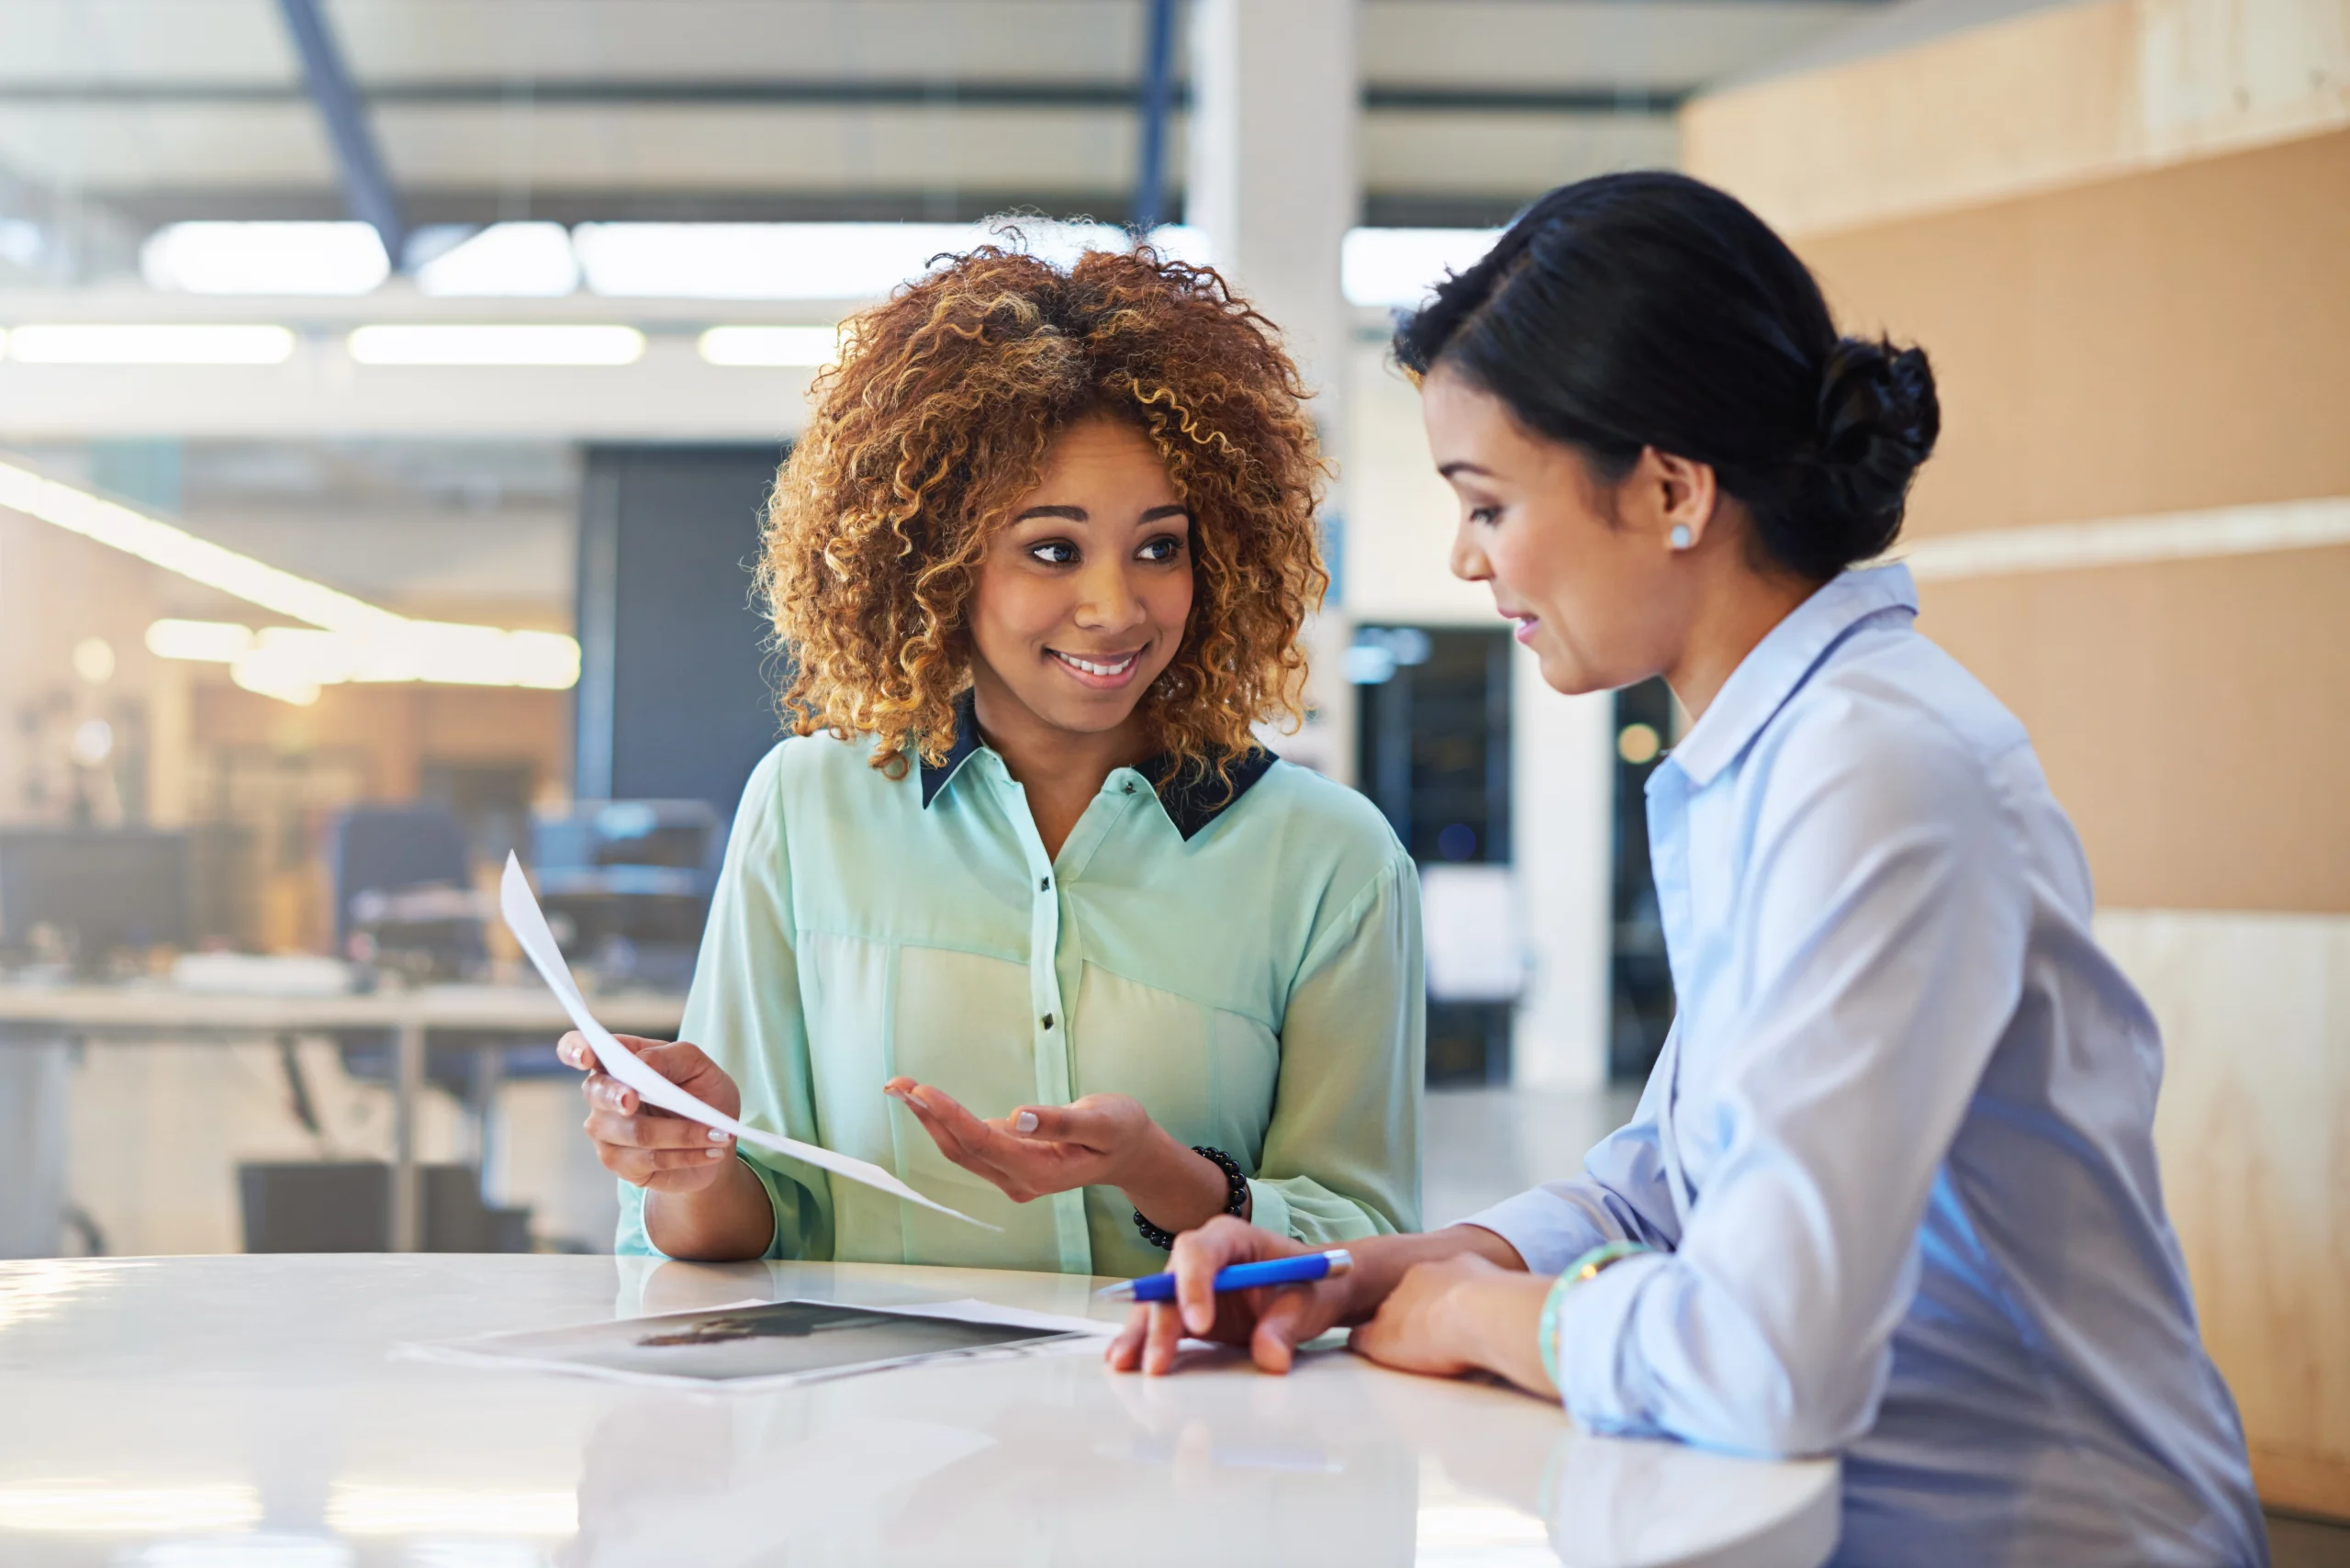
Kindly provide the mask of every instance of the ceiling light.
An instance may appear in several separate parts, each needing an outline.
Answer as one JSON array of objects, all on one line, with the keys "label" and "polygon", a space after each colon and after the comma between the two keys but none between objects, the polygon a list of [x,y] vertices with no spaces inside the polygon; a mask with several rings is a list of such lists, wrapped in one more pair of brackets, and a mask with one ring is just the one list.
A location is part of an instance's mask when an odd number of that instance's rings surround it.
[{"label": "ceiling light", "polygon": [[[900,285],[922,275],[940,254],[958,254],[988,243],[1022,250],[1065,268],[1087,250],[1125,250],[1131,242],[1125,231],[1113,226],[1040,220],[1008,220],[989,224],[857,223],[584,223],[573,234],[574,248],[589,289],[607,297],[728,299],[862,300],[883,297]],[[1204,260],[1204,237],[1195,230],[1171,226],[1154,231],[1153,241],[1170,255],[1196,262]]]},{"label": "ceiling light", "polygon": [[92,636],[78,641],[72,651],[71,662],[78,677],[87,685],[101,686],[111,678],[117,668],[117,658],[112,645],[103,637]]},{"label": "ceiling light", "polygon": [[150,286],[160,290],[192,293],[354,296],[371,292],[389,276],[389,263],[375,229],[360,222],[249,222],[192,221],[169,225],[150,237],[140,251],[141,272]]},{"label": "ceiling light", "polygon": [[632,327],[611,325],[366,325],[351,332],[347,344],[352,360],[370,365],[564,366],[620,365],[634,363],[645,350],[644,335]]},{"label": "ceiling light", "polygon": [[44,521],[309,625],[267,628],[258,634],[234,623],[165,620],[150,624],[147,646],[159,656],[229,663],[235,683],[290,702],[315,702],[321,686],[345,680],[434,682],[568,689],[577,683],[581,660],[576,641],[560,633],[411,620],[206,541],[162,521],[12,464],[0,462],[0,506]]},{"label": "ceiling light", "polygon": [[274,365],[288,360],[297,345],[294,334],[283,326],[170,323],[137,324],[51,323],[19,327],[7,336],[7,351],[18,362],[58,364],[134,364]]},{"label": "ceiling light", "polygon": [[1344,296],[1353,306],[1416,308],[1430,296],[1448,271],[1463,271],[1483,257],[1501,236],[1501,230],[1357,228],[1345,234],[1341,249],[1341,278]]},{"label": "ceiling light", "polygon": [[419,290],[431,297],[562,297],[576,289],[580,274],[566,229],[554,222],[509,222],[490,225],[420,266],[415,274]]},{"label": "ceiling light", "polygon": [[837,353],[837,330],[833,327],[792,326],[728,326],[710,329],[701,334],[698,344],[701,359],[714,366],[820,366],[832,363]]},{"label": "ceiling light", "polygon": [[233,1484],[114,1486],[66,1480],[49,1483],[14,1484],[0,1488],[0,1528],[22,1531],[127,1533],[239,1529],[257,1525],[263,1514],[258,1495],[251,1486]]},{"label": "ceiling light", "polygon": [[145,645],[150,652],[159,657],[180,660],[229,663],[242,654],[253,644],[254,633],[243,624],[162,618],[151,623],[145,633]]},{"label": "ceiling light", "polygon": [[320,584],[276,568],[122,505],[9,463],[0,462],[0,507],[7,507],[116,548],[198,582],[297,620],[336,629],[369,629],[401,618]]}]

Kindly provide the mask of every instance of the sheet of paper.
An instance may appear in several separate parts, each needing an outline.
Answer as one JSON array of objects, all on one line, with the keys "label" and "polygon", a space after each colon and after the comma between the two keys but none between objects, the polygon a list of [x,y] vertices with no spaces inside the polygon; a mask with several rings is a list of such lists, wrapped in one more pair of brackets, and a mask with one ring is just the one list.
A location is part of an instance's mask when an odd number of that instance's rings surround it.
[{"label": "sheet of paper", "polygon": [[577,988],[516,857],[510,853],[501,883],[501,909],[505,920],[522,949],[595,1053],[604,1070],[635,1092],[644,1103],[726,1133],[742,1141],[814,1166],[982,1228],[1002,1229],[931,1200],[878,1165],[813,1145],[752,1127],[719,1111],[645,1065],[595,1020]]},{"label": "sheet of paper", "polygon": [[1095,1337],[1112,1337],[1124,1327],[1124,1320],[1113,1321],[1044,1312],[984,1302],[972,1297],[942,1302],[915,1304],[893,1303],[875,1308],[900,1315],[946,1318],[960,1321],[1046,1330]]}]

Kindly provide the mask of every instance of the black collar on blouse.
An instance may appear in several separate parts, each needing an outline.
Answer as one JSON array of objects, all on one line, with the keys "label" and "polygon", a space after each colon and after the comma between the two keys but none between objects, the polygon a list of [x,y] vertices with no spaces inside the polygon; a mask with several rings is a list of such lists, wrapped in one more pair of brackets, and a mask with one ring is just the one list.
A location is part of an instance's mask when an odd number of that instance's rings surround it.
[{"label": "black collar on blouse", "polygon": [[[1233,805],[1265,776],[1277,759],[1264,747],[1254,745],[1232,765],[1228,794],[1210,767],[1197,759],[1177,767],[1164,755],[1140,764],[1136,769],[1149,780],[1166,776],[1168,781],[1156,787],[1157,797],[1168,817],[1187,843]],[[977,726],[972,695],[968,689],[957,699],[955,738],[947,756],[940,764],[921,766],[923,803],[926,809],[968,759],[985,744]]]}]

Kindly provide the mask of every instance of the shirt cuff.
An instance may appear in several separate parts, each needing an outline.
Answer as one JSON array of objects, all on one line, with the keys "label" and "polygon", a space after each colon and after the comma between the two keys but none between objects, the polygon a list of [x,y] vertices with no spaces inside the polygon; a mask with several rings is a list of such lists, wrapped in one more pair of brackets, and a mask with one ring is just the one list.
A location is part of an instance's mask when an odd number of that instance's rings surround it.
[{"label": "shirt cuff", "polygon": [[1293,1239],[1304,1239],[1295,1236],[1292,1228],[1291,1209],[1285,1195],[1276,1185],[1251,1178],[1248,1182],[1251,1203],[1251,1224],[1274,1234]]},{"label": "shirt cuff", "polygon": [[1592,1225],[1583,1212],[1539,1187],[1518,1193],[1457,1223],[1485,1228],[1507,1241],[1519,1254],[1529,1272],[1539,1275],[1556,1275],[1595,1245],[1617,1238]]},{"label": "shirt cuff", "polygon": [[1567,1412],[1585,1429],[1601,1434],[1651,1434],[1655,1428],[1637,1392],[1628,1387],[1627,1363],[1631,1347],[1629,1320],[1643,1282],[1672,1261],[1671,1254],[1652,1253],[1623,1259],[1568,1290],[1557,1316],[1558,1337],[1555,1346],[1560,1390]]}]

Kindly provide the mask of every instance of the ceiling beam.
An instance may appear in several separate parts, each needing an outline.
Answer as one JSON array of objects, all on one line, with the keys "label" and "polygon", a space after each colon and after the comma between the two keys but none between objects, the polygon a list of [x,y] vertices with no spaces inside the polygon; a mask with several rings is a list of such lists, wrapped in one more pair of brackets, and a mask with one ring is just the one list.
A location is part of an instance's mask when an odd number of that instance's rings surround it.
[{"label": "ceiling beam", "polygon": [[281,13],[303,65],[308,92],[328,132],[352,217],[374,226],[394,269],[401,267],[407,232],[397,194],[368,122],[365,105],[355,88],[317,0],[279,0]]},{"label": "ceiling beam", "polygon": [[[1114,111],[1128,115],[1144,95],[1146,84],[1118,79],[1021,80],[934,80],[873,78],[581,78],[525,80],[457,79],[386,79],[367,84],[351,103],[354,125],[364,134],[360,100],[367,106],[412,108],[547,106],[655,109],[819,106]],[[1366,112],[1571,114],[1671,111],[1688,97],[1696,84],[1589,83],[1536,88],[1374,81],[1362,88]],[[285,84],[154,80],[0,81],[0,104],[92,104],[151,106],[262,106],[300,102],[304,90]],[[1166,88],[1170,109],[1189,109],[1189,84],[1172,81]],[[317,0],[280,0],[290,9],[314,6]]]}]

